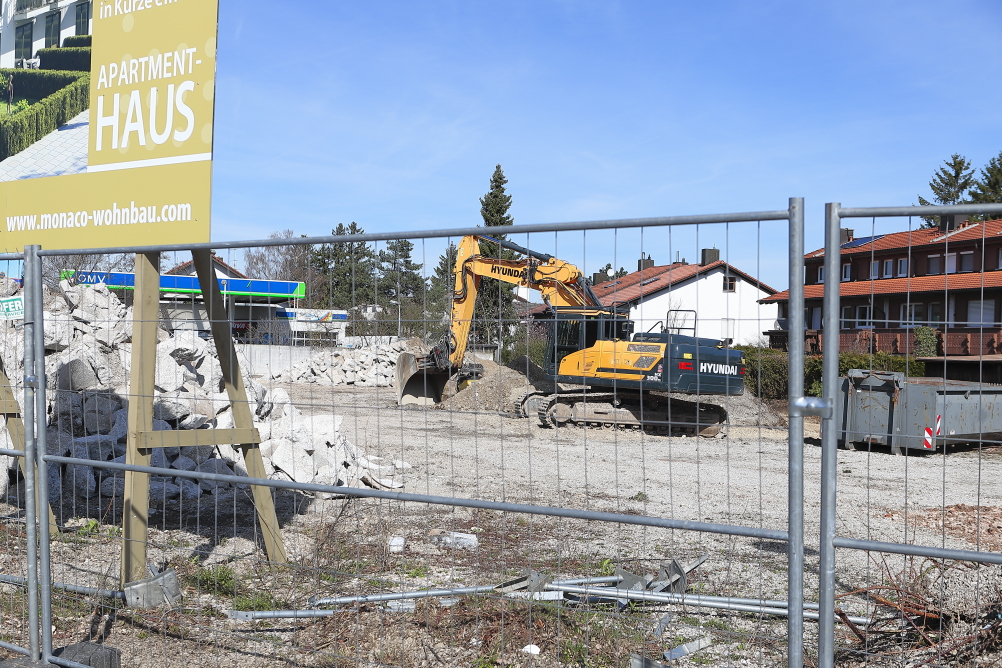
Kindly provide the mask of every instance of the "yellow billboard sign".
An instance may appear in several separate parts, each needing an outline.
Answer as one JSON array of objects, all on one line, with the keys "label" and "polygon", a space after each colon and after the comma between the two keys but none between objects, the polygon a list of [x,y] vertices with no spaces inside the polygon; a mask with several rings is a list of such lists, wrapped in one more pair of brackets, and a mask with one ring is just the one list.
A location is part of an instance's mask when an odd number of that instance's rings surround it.
[{"label": "yellow billboard sign", "polygon": [[[37,105],[70,109],[56,126],[17,141],[0,142],[0,250],[12,251],[34,243],[48,249],[73,249],[206,242],[210,235],[211,175],[218,0],[97,0],[93,5],[88,97],[81,88],[88,73],[58,73],[42,70],[0,70],[0,93],[22,90],[46,96],[34,105],[10,105],[6,118],[0,103],[0,138],[4,138],[3,125],[16,129],[27,125],[16,114],[31,114]],[[43,69],[51,55],[47,49],[38,54]]]}]

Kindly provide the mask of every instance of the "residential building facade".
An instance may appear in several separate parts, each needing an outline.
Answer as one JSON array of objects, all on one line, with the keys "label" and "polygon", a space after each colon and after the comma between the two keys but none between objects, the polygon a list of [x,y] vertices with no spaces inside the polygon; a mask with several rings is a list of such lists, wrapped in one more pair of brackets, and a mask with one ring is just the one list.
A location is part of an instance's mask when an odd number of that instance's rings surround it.
[{"label": "residential building facade", "polygon": [[20,61],[33,59],[39,49],[61,46],[63,39],[70,36],[92,34],[93,5],[91,0],[6,0],[0,4],[0,68],[11,68],[17,66]]},{"label": "residential building facade", "polygon": [[[824,248],[805,255],[805,326],[808,349],[820,350],[823,288],[831,280],[838,281],[840,296],[840,349],[883,351],[902,354],[915,353],[914,327],[924,325],[937,330],[938,357],[1002,355],[1002,220],[954,223],[948,220],[937,226],[856,239],[851,230],[843,230],[838,276],[828,279],[824,269]],[[785,348],[788,340],[788,290],[766,297],[762,303],[779,304],[779,317],[775,327],[767,333],[772,347]]]},{"label": "residential building facade", "polygon": [[638,261],[638,271],[596,285],[593,289],[604,305],[628,307],[637,332],[658,331],[663,328],[676,333],[730,341],[736,344],[756,344],[762,336],[763,327],[768,328],[778,317],[778,304],[761,302],[777,291],[745,272],[719,259],[719,249],[703,249],[700,264],[688,264],[683,261],[655,267],[653,260],[648,258]]}]

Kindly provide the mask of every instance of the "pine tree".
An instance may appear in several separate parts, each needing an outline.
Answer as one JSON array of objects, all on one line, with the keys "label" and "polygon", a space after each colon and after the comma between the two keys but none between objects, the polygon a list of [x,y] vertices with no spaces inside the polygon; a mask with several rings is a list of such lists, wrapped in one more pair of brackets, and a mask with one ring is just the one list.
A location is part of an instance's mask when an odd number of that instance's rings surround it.
[{"label": "pine tree", "polygon": [[[975,203],[1002,203],[1002,152],[997,156],[992,158],[986,166],[981,169],[980,177],[975,182],[971,190],[971,200]],[[978,219],[984,220],[999,218],[997,215],[989,214],[978,216],[972,216],[971,220]]]},{"label": "pine tree", "polygon": [[412,255],[414,244],[407,240],[394,240],[386,243],[385,249],[378,252],[380,278],[379,285],[379,294],[383,299],[416,302],[423,302],[427,286],[419,271],[424,266],[413,262]]},{"label": "pine tree", "polygon": [[455,244],[450,242],[444,253],[440,257],[431,277],[428,295],[428,310],[430,318],[446,318],[450,315],[454,285],[454,276],[457,248]]},{"label": "pine tree", "polygon": [[[314,307],[349,310],[349,319],[353,321],[362,315],[355,307],[371,304],[375,301],[378,279],[375,253],[366,242],[344,242],[340,243],[323,244],[312,249],[310,255],[310,265],[317,278],[308,295],[309,300]],[[332,235],[348,235],[361,234],[365,231],[353,221],[349,226],[340,224],[332,231]]]},{"label": "pine tree", "polygon": [[[515,328],[516,314],[513,303],[515,296],[515,287],[511,284],[485,277],[481,279],[479,294],[475,308],[472,337],[478,342],[505,345],[506,334]],[[514,223],[512,216],[508,213],[513,199],[506,191],[505,187],[508,182],[499,163],[495,169],[490,180],[490,190],[480,199],[482,220],[487,228],[510,226]],[[486,257],[511,260],[519,258],[517,254],[492,242],[480,241],[480,254]],[[490,235],[501,240],[507,240],[505,235],[489,231]]]},{"label": "pine tree", "polygon": [[[610,280],[616,279],[625,276],[628,272],[623,266],[620,269],[614,272],[610,278]],[[612,269],[612,263],[608,263],[598,271],[608,276],[608,272]]]},{"label": "pine tree", "polygon": [[[944,165],[937,169],[929,183],[934,202],[930,202],[921,196],[918,197],[920,206],[961,204],[969,201],[964,198],[976,183],[974,176],[974,170],[966,158],[958,154],[953,154],[950,160],[944,161]],[[937,227],[939,216],[923,216],[923,227]]]}]

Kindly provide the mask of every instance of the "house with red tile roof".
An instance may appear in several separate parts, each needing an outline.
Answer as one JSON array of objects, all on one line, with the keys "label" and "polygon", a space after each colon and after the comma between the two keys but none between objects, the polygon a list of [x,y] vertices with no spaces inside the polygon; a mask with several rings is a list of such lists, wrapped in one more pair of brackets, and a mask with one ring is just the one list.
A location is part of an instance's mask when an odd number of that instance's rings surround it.
[{"label": "house with red tile roof", "polygon": [[[840,275],[827,278],[824,269],[824,248],[805,255],[805,318],[809,347],[819,351],[823,292],[830,280],[838,281],[840,296],[840,350],[877,350],[910,355],[915,346],[913,329],[921,324],[937,329],[940,356],[1002,355],[1002,220],[954,223],[946,219],[940,226],[865,237],[854,237],[852,230],[842,230]],[[762,303],[779,305],[778,327],[766,332],[773,347],[786,348],[789,290],[767,296]]]},{"label": "house with red tile roof", "polygon": [[594,286],[593,290],[605,306],[628,307],[637,332],[666,329],[678,333],[716,339],[730,339],[735,343],[755,343],[762,337],[763,327],[768,328],[777,319],[778,303],[760,303],[777,291],[749,274],[719,259],[719,249],[704,249],[700,264],[688,264],[683,261],[657,267],[649,258],[638,261],[638,270],[620,278],[606,281]]}]

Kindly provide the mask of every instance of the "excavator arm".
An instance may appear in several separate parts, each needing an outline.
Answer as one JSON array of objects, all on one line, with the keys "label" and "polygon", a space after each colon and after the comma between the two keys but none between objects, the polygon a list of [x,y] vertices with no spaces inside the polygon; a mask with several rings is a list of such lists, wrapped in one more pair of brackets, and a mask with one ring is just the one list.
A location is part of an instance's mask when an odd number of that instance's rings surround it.
[{"label": "excavator arm", "polygon": [[[603,307],[584,275],[576,266],[546,254],[539,253],[510,242],[483,235],[464,236],[458,245],[454,276],[454,291],[448,332],[427,356],[419,358],[404,352],[397,364],[397,384],[399,404],[427,404],[438,402],[448,378],[462,369],[477,298],[484,276],[538,291],[546,304],[552,307],[568,306]],[[486,256],[480,253],[480,240],[492,242],[526,257],[510,260]]]}]

